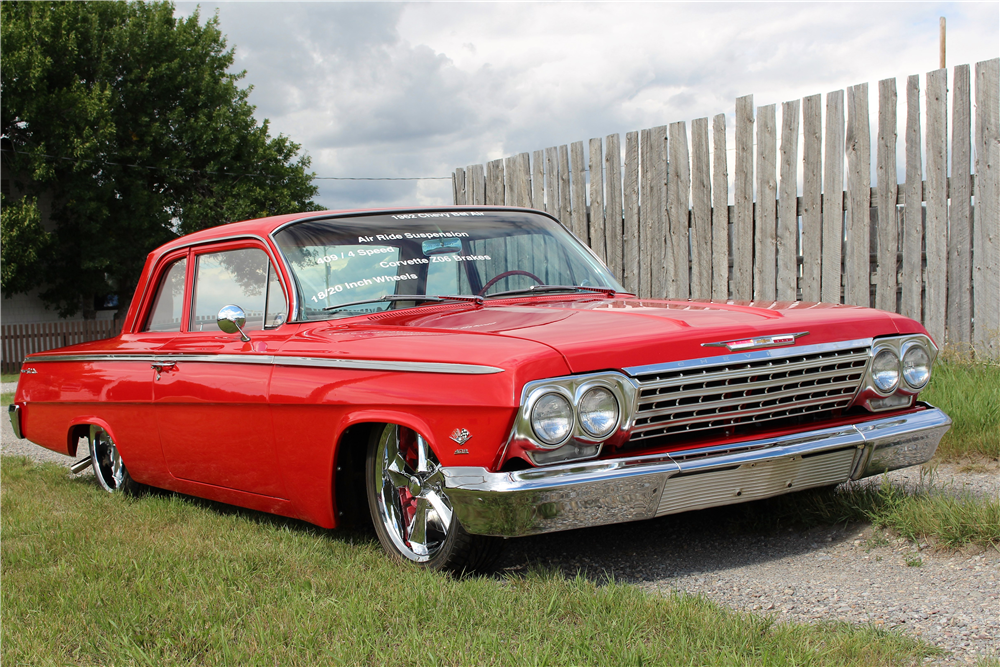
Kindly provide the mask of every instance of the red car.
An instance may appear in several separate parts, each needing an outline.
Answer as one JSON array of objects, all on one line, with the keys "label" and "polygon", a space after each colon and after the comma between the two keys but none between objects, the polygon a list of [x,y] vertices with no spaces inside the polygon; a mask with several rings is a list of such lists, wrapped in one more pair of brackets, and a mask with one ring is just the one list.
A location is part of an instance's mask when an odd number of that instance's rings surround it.
[{"label": "red car", "polygon": [[301,519],[329,529],[370,514],[384,549],[401,559],[449,570],[485,569],[495,557],[503,538],[648,518],[834,484],[929,460],[951,422],[943,412],[916,399],[929,380],[937,349],[921,324],[899,315],[851,306],[797,303],[723,303],[640,299],[626,292],[601,262],[554,219],[535,210],[471,207],[289,215],[226,225],[177,239],[149,254],[120,337],[32,355],[25,360],[10,415],[16,432],[42,446],[74,457],[79,437],[89,437],[94,473],[107,491],[137,492],[147,485]]}]

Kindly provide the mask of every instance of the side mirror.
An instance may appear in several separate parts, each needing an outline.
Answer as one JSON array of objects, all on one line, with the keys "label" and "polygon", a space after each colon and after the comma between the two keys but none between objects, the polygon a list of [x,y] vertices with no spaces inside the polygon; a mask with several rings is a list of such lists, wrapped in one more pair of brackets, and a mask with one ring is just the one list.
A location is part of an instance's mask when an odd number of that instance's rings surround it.
[{"label": "side mirror", "polygon": [[243,332],[242,327],[245,326],[246,316],[242,308],[236,305],[225,305],[219,312],[217,318],[217,323],[219,327],[223,332],[232,334],[239,333],[241,337],[242,342],[248,342],[252,339]]}]

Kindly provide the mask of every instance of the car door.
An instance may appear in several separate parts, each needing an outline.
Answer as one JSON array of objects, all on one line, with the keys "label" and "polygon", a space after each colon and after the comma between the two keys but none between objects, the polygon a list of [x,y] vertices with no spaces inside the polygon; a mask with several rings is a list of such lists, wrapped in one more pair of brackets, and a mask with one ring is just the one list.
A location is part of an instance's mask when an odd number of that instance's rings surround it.
[{"label": "car door", "polygon": [[[153,379],[153,397],[160,442],[169,472],[179,479],[277,498],[287,498],[276,463],[273,428],[268,400],[268,387],[272,369],[271,356],[286,338],[283,323],[287,315],[287,297],[266,246],[256,241],[240,241],[192,249],[189,259],[185,318],[182,333],[161,348],[162,358],[157,360],[159,368]],[[239,333],[228,334],[219,329],[216,318],[221,307],[233,304],[243,309],[247,316],[243,330],[251,339],[246,343]]]}]

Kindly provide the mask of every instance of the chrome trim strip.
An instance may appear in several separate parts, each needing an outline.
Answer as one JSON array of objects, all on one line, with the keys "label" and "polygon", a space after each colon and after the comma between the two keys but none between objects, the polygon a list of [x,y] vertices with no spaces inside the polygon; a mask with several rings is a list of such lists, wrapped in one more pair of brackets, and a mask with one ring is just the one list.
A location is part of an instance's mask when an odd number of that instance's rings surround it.
[{"label": "chrome trim strip", "polygon": [[449,374],[483,375],[505,372],[502,368],[482,365],[436,362],[317,358],[252,354],[224,354],[212,355],[178,353],[156,355],[134,354],[49,355],[42,357],[31,357],[31,363],[67,361],[90,362],[123,361],[148,362],[167,362],[178,360],[189,362],[250,364],[286,366],[337,368],[355,370],[369,370]]},{"label": "chrome trim strip", "polygon": [[15,437],[21,439],[24,437],[21,430],[20,417],[20,411],[21,409],[19,405],[13,403],[9,405],[8,414]]},{"label": "chrome trim strip", "polygon": [[[716,342],[702,343],[701,347],[726,347],[731,351],[736,351],[736,349],[755,349],[793,345],[795,344],[798,338],[809,334],[808,331],[793,333],[779,334],[757,337],[748,337]],[[749,343],[735,348],[733,345],[739,343]]]},{"label": "chrome trim strip", "polygon": [[869,338],[841,342],[820,344],[801,347],[786,347],[742,353],[738,353],[641,366],[624,368],[623,371],[634,377],[653,373],[702,368],[709,368],[713,366],[760,360],[806,355],[872,345],[873,339]]},{"label": "chrome trim strip", "polygon": [[302,366],[336,368],[358,370],[372,370],[451,374],[485,375],[504,372],[503,368],[481,365],[435,362],[387,361],[375,360],[330,359],[301,357],[275,357],[274,365],[287,366]]},{"label": "chrome trim strip", "polygon": [[[692,449],[677,453],[677,459],[667,454],[569,464],[498,474],[479,467],[451,467],[443,469],[448,496],[464,528],[471,533],[512,537],[643,519],[687,509],[692,502],[701,507],[720,506],[826,484],[838,483],[895,467],[920,464],[930,458],[951,421],[941,410],[926,405],[924,410],[864,422],[781,437],[739,443],[740,450],[715,456],[694,458]],[[677,491],[706,489],[693,499]],[[664,498],[670,498],[667,507],[660,506]],[[740,494],[745,484],[749,493]]]}]

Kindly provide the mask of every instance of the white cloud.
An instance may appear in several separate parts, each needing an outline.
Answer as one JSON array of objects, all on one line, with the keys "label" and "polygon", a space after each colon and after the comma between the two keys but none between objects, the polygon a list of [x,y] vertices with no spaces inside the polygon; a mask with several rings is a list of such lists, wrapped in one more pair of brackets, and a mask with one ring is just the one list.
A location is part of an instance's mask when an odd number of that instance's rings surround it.
[{"label": "white cloud", "polygon": [[[938,16],[948,17],[949,66],[993,58],[1000,52],[1000,9],[996,3],[460,3],[399,4],[371,3],[223,3],[202,6],[203,17],[218,9],[223,32],[236,47],[236,68],[246,69],[259,118],[270,118],[272,130],[288,135],[308,151],[319,176],[407,176],[448,175],[454,167],[578,140],[731,111],[736,96],[754,93],[755,104],[772,104],[868,81],[874,104],[878,79],[924,72],[938,67]],[[320,182],[320,202],[333,208],[451,202],[449,181],[391,182]],[[194,6],[181,2],[177,13],[188,14]]]}]

